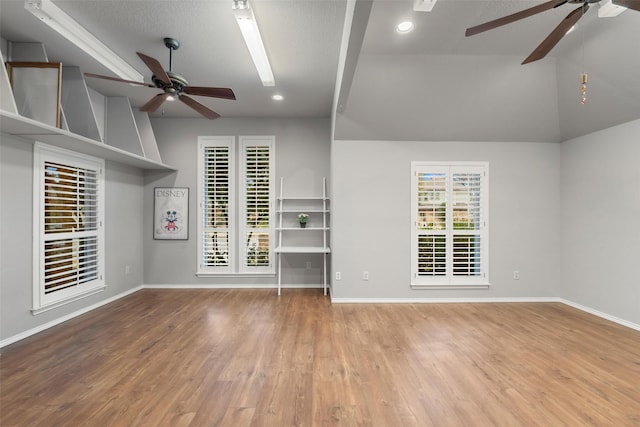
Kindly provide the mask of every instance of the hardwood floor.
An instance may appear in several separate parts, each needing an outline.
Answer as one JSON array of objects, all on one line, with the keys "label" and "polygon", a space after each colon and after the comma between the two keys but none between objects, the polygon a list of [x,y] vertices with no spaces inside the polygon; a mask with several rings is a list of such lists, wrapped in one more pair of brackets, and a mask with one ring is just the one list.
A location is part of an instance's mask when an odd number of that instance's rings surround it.
[{"label": "hardwood floor", "polygon": [[640,426],[640,333],[560,304],[553,303],[332,305],[318,290],[285,290],[280,298],[271,290],[144,290],[3,349],[0,359],[0,424],[4,426],[365,426]]}]

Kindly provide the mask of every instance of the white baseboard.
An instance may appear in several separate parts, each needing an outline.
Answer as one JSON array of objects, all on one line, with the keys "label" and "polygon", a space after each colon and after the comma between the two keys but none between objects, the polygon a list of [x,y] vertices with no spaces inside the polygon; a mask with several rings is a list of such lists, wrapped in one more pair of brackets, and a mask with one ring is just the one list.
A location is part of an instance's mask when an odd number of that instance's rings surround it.
[{"label": "white baseboard", "polygon": [[[223,289],[277,289],[277,284],[146,284],[142,286],[147,289]],[[322,284],[282,284],[281,289],[297,289],[299,288],[310,289],[323,288]]]},{"label": "white baseboard", "polygon": [[11,344],[31,336],[83,314],[110,303],[143,289],[143,286],[138,286],[122,293],[116,295],[84,308],[33,328],[10,337],[0,341],[0,348]]},{"label": "white baseboard", "polygon": [[511,297],[499,298],[337,298],[332,296],[331,302],[340,304],[344,303],[353,304],[407,304],[452,303],[498,303],[513,302],[561,302],[560,298],[554,297],[519,297],[515,298]]},{"label": "white baseboard", "polygon": [[594,315],[624,326],[628,327],[632,329],[640,331],[640,324],[636,324],[631,322],[608,314],[594,309],[565,299],[559,300],[564,304],[565,304],[577,309]]}]

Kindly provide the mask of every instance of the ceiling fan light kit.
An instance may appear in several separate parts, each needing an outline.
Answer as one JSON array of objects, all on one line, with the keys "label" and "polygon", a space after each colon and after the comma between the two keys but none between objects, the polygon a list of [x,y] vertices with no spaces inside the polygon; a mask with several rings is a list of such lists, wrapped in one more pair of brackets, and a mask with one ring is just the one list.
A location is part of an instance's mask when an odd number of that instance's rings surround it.
[{"label": "ceiling fan light kit", "polygon": [[143,76],[135,69],[79,24],[72,18],[59,8],[50,0],[25,0],[24,6],[26,10],[38,18],[44,23],[88,54],[122,79],[128,80],[134,83],[139,83],[143,82]]},{"label": "ceiling fan light kit", "polygon": [[551,0],[538,5],[467,29],[465,33],[466,36],[471,36],[515,22],[522,19],[562,6],[567,3],[578,4],[580,6],[570,12],[536,49],[523,61],[522,65],[544,58],[584,15],[590,7],[590,4],[604,2],[600,7],[600,11],[604,8],[604,13],[612,13],[606,11],[612,9],[605,3],[609,3],[614,7],[629,8],[640,12],[640,0]]}]

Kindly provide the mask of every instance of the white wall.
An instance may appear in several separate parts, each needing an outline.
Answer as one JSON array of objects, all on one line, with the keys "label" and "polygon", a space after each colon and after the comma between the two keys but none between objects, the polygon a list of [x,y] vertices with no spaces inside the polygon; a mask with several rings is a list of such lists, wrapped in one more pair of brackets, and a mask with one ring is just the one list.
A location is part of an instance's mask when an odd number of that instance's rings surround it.
[{"label": "white wall", "polygon": [[563,204],[561,228],[562,232],[562,279],[561,296],[570,301],[640,325],[640,279],[638,273],[640,248],[640,119],[561,143],[561,187]]},{"label": "white wall", "polygon": [[[341,272],[342,281],[333,281],[332,296],[337,299],[473,298],[533,298],[556,297],[560,283],[560,144],[534,143],[351,141],[334,141],[332,148],[332,250],[333,278],[336,271]],[[488,161],[490,173],[490,290],[410,290],[411,243],[410,236],[410,161]],[[370,281],[361,280],[363,270],[369,271]],[[520,270],[520,280],[513,280],[513,270]]]},{"label": "white wall", "polygon": [[[276,176],[278,184],[275,191],[279,191],[279,178],[284,177],[286,194],[305,195],[322,195],[322,177],[329,177],[330,129],[330,118],[271,119],[259,118],[248,119],[220,118],[213,121],[198,119],[155,119],[152,123],[163,162],[177,168],[178,172],[169,174],[165,173],[148,174],[146,178],[145,201],[144,249],[145,263],[145,283],[151,285],[218,285],[222,286],[231,285],[274,286],[277,282],[277,277],[259,278],[199,278],[195,276],[197,260],[197,136],[233,135],[237,137],[243,135],[274,135],[276,140]],[[152,231],[153,188],[159,186],[190,187],[190,208],[189,241],[153,240]],[[319,255],[288,255],[283,258],[283,284],[321,284],[322,259]],[[312,269],[306,270],[306,261],[312,262]]]},{"label": "white wall", "polygon": [[560,142],[555,59],[551,58],[525,66],[519,65],[522,58],[510,56],[462,55],[398,55],[364,54],[360,56],[344,113],[337,115],[335,139],[342,140],[445,141],[517,141]]},{"label": "white wall", "polygon": [[[32,243],[33,221],[33,144],[3,133],[0,139],[0,224],[0,341],[51,322],[104,300],[126,292],[141,285],[143,276],[142,267],[143,173],[136,169],[107,162],[106,168],[106,208],[105,229],[106,241],[105,278],[107,286],[105,291],[35,316],[31,314],[32,302],[32,271],[33,247]],[[130,265],[130,274],[125,275],[125,265]]]}]

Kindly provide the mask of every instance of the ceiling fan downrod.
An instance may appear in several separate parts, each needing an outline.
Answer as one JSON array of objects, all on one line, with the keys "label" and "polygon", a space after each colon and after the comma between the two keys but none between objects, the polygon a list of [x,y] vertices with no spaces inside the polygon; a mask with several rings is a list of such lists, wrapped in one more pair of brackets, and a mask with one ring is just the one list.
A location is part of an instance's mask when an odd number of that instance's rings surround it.
[{"label": "ceiling fan downrod", "polygon": [[164,38],[164,42],[165,46],[169,49],[169,72],[172,72],[172,55],[173,51],[178,49],[180,47],[180,43],[177,39],[166,37],[168,38]]}]

